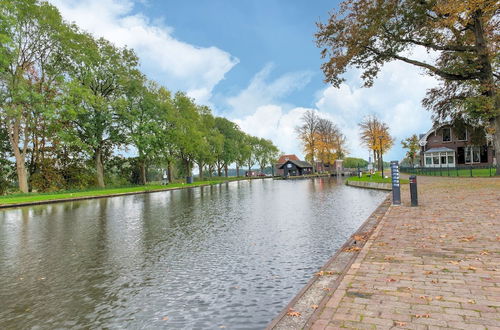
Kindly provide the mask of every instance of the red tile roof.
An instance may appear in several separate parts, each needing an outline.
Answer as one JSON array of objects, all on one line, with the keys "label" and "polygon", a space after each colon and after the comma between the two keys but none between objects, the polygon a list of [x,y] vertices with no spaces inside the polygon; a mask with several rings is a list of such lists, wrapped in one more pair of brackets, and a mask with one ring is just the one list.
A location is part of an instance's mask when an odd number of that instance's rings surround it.
[{"label": "red tile roof", "polygon": [[287,155],[282,155],[279,159],[277,163],[279,164],[283,164],[284,163],[288,160],[292,160],[299,161],[300,159],[294,154],[291,154]]}]

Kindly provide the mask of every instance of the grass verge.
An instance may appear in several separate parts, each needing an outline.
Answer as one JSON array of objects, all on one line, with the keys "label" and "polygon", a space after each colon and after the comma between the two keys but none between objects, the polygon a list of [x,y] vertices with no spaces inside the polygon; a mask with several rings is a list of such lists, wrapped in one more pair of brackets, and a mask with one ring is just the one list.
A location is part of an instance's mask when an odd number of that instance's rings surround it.
[{"label": "grass verge", "polygon": [[410,174],[430,176],[439,176],[462,177],[486,177],[495,176],[496,171],[495,168],[472,168],[472,170],[467,168],[448,168],[444,167],[442,168],[418,168],[407,170],[402,168],[402,172]]},{"label": "grass verge", "polygon": [[167,185],[155,184],[149,184],[145,186],[134,186],[118,187],[99,189],[99,188],[77,191],[64,191],[49,193],[39,193],[17,194],[13,194],[0,197],[0,205],[4,205],[28,203],[70,199],[74,198],[95,197],[104,197],[110,195],[130,193],[136,193],[167,190],[208,185],[213,185],[231,181],[246,180],[250,178],[240,177],[232,177],[230,178],[213,178],[212,180],[196,181],[192,184],[180,183],[172,183]]},{"label": "grass verge", "polygon": [[[350,177],[346,180],[349,181],[360,181],[365,182],[386,183],[391,183],[391,177],[385,178],[384,179],[378,171],[377,173],[376,173],[372,175],[364,174],[361,178],[356,176]],[[409,183],[409,180],[405,179],[400,179],[400,184],[405,184]]]}]

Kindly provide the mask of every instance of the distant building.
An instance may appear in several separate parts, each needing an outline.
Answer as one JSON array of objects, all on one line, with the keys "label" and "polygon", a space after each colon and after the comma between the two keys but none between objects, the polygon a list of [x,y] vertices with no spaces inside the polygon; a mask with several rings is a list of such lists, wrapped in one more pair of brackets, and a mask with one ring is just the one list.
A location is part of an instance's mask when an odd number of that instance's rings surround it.
[{"label": "distant building", "polygon": [[279,158],[277,163],[275,165],[275,170],[276,168],[275,175],[282,176],[284,175],[284,170],[279,168],[287,161],[290,160],[294,160],[299,161],[300,159],[294,154],[291,154],[287,155],[283,155]]},{"label": "distant building", "polygon": [[282,170],[282,176],[288,177],[289,176],[300,176],[313,173],[313,166],[307,162],[299,160],[294,160],[290,159],[276,168],[278,168],[278,170]]},{"label": "distant building", "polygon": [[421,134],[419,142],[421,148],[420,153],[420,166],[425,167],[453,167],[463,165],[485,165],[493,163],[494,151],[492,147],[485,143],[478,145],[473,144],[470,134],[471,129],[459,130],[448,124],[443,124],[430,130],[425,134]]}]

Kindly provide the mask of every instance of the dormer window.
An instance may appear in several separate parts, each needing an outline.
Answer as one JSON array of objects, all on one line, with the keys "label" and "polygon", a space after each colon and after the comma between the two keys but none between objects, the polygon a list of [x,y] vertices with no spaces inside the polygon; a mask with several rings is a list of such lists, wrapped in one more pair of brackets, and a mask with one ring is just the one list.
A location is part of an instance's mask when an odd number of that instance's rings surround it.
[{"label": "dormer window", "polygon": [[451,140],[451,128],[447,127],[448,128],[442,128],[442,141],[445,142],[450,142]]},{"label": "dormer window", "polygon": [[465,129],[462,130],[457,132],[454,133],[456,133],[456,137],[458,141],[467,141],[467,130]]}]

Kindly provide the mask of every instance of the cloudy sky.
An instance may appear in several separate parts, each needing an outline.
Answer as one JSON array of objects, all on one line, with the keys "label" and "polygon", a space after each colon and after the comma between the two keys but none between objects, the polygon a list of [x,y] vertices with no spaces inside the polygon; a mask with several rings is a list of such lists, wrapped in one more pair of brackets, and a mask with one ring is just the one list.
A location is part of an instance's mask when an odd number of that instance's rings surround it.
[{"label": "cloudy sky", "polygon": [[[367,115],[376,115],[388,124],[397,142],[384,158],[388,160],[400,159],[405,155],[398,141],[415,133],[425,133],[431,126],[430,114],[422,108],[420,102],[426,90],[436,84],[433,79],[422,74],[420,70],[407,64],[395,62],[386,65],[371,89],[362,88],[358,71],[352,70],[346,74],[347,82],[338,89],[324,84],[320,66],[322,61],[314,42],[317,21],[325,21],[337,2],[330,0],[247,0],[243,1],[225,0],[52,0],[66,19],[97,36],[107,38],[119,46],[126,45],[134,49],[140,58],[142,70],[151,78],[173,91],[184,90],[199,103],[211,106],[215,115],[224,116],[238,123],[243,130],[250,134],[271,139],[283,152],[303,155],[294,131],[305,111],[312,109],[335,122],[347,137],[350,156],[368,158],[368,151],[360,145],[358,123]],[[427,53],[416,50],[414,56],[427,57]]]}]

